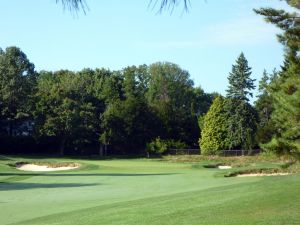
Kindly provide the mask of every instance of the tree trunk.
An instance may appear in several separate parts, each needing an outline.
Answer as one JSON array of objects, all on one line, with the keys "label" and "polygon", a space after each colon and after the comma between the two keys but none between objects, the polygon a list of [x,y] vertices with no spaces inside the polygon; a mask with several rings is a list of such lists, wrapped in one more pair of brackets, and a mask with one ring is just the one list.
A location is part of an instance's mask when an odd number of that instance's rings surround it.
[{"label": "tree trunk", "polygon": [[64,154],[66,139],[66,138],[65,136],[62,140],[60,147],[60,155],[63,156]]},{"label": "tree trunk", "polygon": [[104,145],[100,144],[99,153],[100,157],[103,157],[103,146]]},{"label": "tree trunk", "polygon": [[13,123],[11,120],[9,123],[9,128],[8,133],[9,131],[9,136],[12,137],[13,135]]},{"label": "tree trunk", "polygon": [[105,156],[107,156],[107,145],[105,144],[104,148],[105,152]]}]

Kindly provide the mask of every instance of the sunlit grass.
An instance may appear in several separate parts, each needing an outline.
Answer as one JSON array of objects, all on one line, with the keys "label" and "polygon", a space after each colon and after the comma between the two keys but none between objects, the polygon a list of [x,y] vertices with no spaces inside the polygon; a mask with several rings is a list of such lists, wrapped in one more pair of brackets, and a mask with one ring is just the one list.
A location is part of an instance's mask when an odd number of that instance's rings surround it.
[{"label": "sunlit grass", "polygon": [[[256,169],[267,168],[282,169],[288,160],[276,159],[265,159],[261,157],[217,158],[208,158],[181,156],[173,156],[160,159],[124,159],[102,160],[83,160],[71,158],[13,157],[4,158],[0,156],[0,224],[23,224],[27,225],[36,224],[79,224],[210,224],[299,224],[300,218],[300,175],[296,173],[291,175],[284,176],[239,178],[235,177],[225,178],[226,174],[251,168]],[[9,165],[20,161],[31,162],[64,163],[79,163],[83,167],[73,171],[47,172],[28,172],[20,171]],[[233,165],[233,169],[221,170],[214,168],[203,168],[209,163],[213,164],[219,162]],[[297,162],[286,167],[298,168]]]}]

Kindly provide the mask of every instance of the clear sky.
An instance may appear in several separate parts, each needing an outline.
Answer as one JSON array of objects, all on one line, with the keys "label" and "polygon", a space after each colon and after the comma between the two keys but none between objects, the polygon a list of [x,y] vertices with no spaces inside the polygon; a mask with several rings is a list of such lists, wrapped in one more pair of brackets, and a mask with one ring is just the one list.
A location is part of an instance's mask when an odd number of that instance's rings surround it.
[{"label": "clear sky", "polygon": [[283,60],[283,49],[276,39],[276,35],[279,31],[270,24],[266,24],[261,17],[255,14],[252,9],[267,6],[278,8],[289,8],[286,4],[278,0],[191,0],[192,6],[189,13],[183,13],[180,5],[171,15],[169,11],[162,14],[156,14],[158,7],[153,10],[147,6],[150,0],[86,0],[89,7],[86,15],[80,12],[77,16],[63,10],[62,6],[55,4],[55,0],[8,0],[1,1],[0,14],[0,47],[4,49],[9,46],[17,46],[21,48],[35,65],[37,70],[56,70],[61,69],[80,70],[87,67],[91,68],[102,67],[114,70],[121,69],[129,65],[150,64],[159,61],[167,61],[172,62],[189,71],[196,86],[200,86],[207,92],[217,91],[224,94],[227,86],[227,77],[232,65],[242,50],[253,69],[253,78],[260,79],[264,68],[270,71],[275,67],[279,68]]}]

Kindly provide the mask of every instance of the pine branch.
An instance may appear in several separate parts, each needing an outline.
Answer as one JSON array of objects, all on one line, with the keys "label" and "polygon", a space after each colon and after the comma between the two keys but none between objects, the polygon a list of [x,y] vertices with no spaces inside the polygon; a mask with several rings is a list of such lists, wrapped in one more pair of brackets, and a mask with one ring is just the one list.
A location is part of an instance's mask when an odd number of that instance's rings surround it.
[{"label": "pine branch", "polygon": [[81,10],[86,14],[86,9],[87,11],[88,7],[85,0],[56,0],[56,3],[60,3],[59,2],[63,5],[64,9],[66,9],[73,12],[73,11],[77,13],[77,12]]},{"label": "pine branch", "polygon": [[[159,3],[159,8],[158,12],[161,13],[165,10],[168,10],[172,12],[176,6],[177,6],[183,1],[183,7],[184,11],[188,12],[191,5],[190,0],[154,0],[150,0],[149,5],[150,7],[151,5],[153,10]],[[158,2],[161,1],[160,3]]]}]

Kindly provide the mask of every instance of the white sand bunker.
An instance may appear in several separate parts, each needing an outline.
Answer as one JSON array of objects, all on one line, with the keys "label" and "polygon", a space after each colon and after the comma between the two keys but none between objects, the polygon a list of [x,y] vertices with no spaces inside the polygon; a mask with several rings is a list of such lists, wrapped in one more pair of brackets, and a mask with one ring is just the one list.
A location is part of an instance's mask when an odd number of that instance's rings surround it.
[{"label": "white sand bunker", "polygon": [[288,175],[291,173],[273,173],[269,174],[265,173],[253,173],[249,174],[240,174],[236,176],[239,177],[252,177],[267,176],[279,176]]},{"label": "white sand bunker", "polygon": [[43,165],[29,164],[21,164],[16,166],[17,169],[25,171],[56,171],[69,170],[79,168],[79,165],[67,166],[56,167],[52,167],[47,165]]},{"label": "white sand bunker", "polygon": [[229,166],[218,166],[218,169],[231,169],[233,167]]}]

